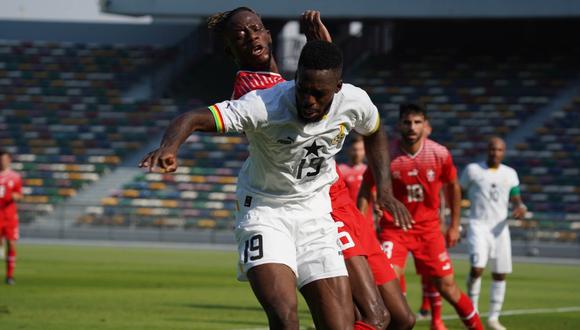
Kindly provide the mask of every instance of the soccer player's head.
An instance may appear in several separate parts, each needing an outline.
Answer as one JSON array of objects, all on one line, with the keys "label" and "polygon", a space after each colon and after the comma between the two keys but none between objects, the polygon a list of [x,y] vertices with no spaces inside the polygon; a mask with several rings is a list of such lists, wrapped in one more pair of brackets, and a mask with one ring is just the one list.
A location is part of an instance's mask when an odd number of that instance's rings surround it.
[{"label": "soccer player's head", "polygon": [[313,122],[321,120],[328,111],[332,102],[335,93],[339,92],[342,86],[342,74],[343,60],[341,51],[335,44],[324,41],[311,41],[306,44],[301,52],[298,64],[295,80],[296,106],[300,117],[304,122]]},{"label": "soccer player's head", "polygon": [[362,135],[354,134],[351,138],[351,142],[348,150],[348,154],[349,160],[351,164],[356,165],[363,163],[365,158],[365,151],[363,139]]},{"label": "soccer player's head", "polygon": [[6,151],[2,150],[0,150],[0,171],[3,171],[9,168],[10,168],[10,164],[12,159],[10,153]]},{"label": "soccer player's head", "polygon": [[221,36],[225,44],[225,50],[228,55],[232,56],[237,65],[242,69],[257,70],[268,70],[272,57],[272,40],[270,31],[266,29],[259,15],[253,9],[246,7],[239,7],[230,11],[215,14],[207,19],[208,28]]},{"label": "soccer player's head", "polygon": [[431,132],[431,127],[428,122],[426,110],[422,107],[416,104],[410,103],[401,104],[399,110],[399,119],[398,126],[403,142],[408,145],[412,145],[419,142]]},{"label": "soccer player's head", "polygon": [[490,138],[488,142],[488,155],[487,159],[488,165],[494,167],[498,167],[504,159],[506,146],[504,140],[499,137],[495,136]]}]

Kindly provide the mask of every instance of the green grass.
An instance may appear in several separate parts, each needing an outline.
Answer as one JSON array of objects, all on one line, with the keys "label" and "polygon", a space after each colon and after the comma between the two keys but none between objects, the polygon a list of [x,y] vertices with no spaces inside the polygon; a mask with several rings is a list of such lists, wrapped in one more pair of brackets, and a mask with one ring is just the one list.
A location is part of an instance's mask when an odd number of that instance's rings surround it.
[{"label": "green grass", "polygon": [[[267,322],[247,283],[235,281],[235,253],[162,249],[49,246],[20,245],[16,273],[17,285],[13,287],[0,285],[0,329],[243,329],[264,327]],[[525,264],[517,264],[508,282],[506,310],[574,306],[580,306],[580,267]],[[501,320],[509,329],[580,329],[580,312],[571,313],[506,316]],[[420,296],[418,280],[410,267],[408,271],[409,297],[413,309],[417,309]],[[462,288],[468,264],[458,260],[455,264],[459,284]],[[487,276],[482,284],[481,311],[487,310],[489,280]],[[299,312],[302,326],[312,324],[305,303],[301,300]],[[461,329],[460,323],[455,319],[446,322],[450,329]],[[452,309],[446,304],[443,314],[452,314]],[[427,329],[427,323],[419,323],[416,329]]]}]

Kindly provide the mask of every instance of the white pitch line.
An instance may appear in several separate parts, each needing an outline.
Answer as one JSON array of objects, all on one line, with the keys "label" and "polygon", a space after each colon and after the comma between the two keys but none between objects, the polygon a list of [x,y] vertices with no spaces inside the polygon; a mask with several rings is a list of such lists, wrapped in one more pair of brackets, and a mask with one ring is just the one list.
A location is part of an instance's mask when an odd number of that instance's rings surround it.
[{"label": "white pitch line", "polygon": [[[515,310],[511,310],[501,311],[500,316],[511,316],[533,314],[537,314],[542,313],[546,314],[557,313],[580,312],[580,306],[568,306],[570,307],[549,308],[527,309]],[[444,320],[449,320],[458,319],[458,315],[445,315],[441,317]],[[431,321],[427,317],[426,319],[418,320],[419,322],[426,321]],[[488,313],[481,313],[480,316],[488,316]]]},{"label": "white pitch line", "polygon": [[[537,314],[542,313],[546,314],[557,313],[580,312],[580,306],[568,306],[570,307],[549,308],[527,309],[502,311],[500,316],[513,316],[518,315]],[[445,315],[441,318],[444,320],[451,320],[458,319],[458,315]],[[267,330],[270,328],[265,327],[261,328],[255,328],[235,329],[238,330]],[[420,320],[416,320],[419,322],[426,322],[431,320],[427,318]],[[482,313],[481,316],[488,316],[488,313]],[[302,326],[301,325],[300,329],[308,329]]]}]

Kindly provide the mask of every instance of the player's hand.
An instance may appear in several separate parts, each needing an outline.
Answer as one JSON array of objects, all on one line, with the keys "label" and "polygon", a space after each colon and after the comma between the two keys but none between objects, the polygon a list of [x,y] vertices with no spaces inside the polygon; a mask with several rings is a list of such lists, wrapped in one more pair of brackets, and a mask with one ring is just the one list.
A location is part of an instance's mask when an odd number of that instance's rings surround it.
[{"label": "player's hand", "polygon": [[319,40],[327,41],[328,42],[333,42],[330,34],[326,27],[322,22],[320,16],[320,11],[308,10],[301,15],[301,27],[306,36],[308,41]]},{"label": "player's hand", "polygon": [[512,217],[516,219],[522,219],[524,218],[527,211],[527,208],[520,206],[519,206],[512,211]]},{"label": "player's hand", "polygon": [[177,168],[177,151],[172,150],[165,148],[159,148],[147,154],[141,161],[138,166],[141,168],[149,168],[149,172],[154,172],[157,167],[161,173],[175,172]]},{"label": "player's hand", "polygon": [[382,194],[380,197],[378,194],[376,203],[380,208],[381,210],[389,212],[393,216],[395,225],[402,228],[405,231],[412,228],[414,221],[406,207],[391,194]]},{"label": "player's hand", "polygon": [[447,245],[450,248],[456,246],[460,239],[460,231],[458,227],[449,227],[446,233],[445,237]]}]

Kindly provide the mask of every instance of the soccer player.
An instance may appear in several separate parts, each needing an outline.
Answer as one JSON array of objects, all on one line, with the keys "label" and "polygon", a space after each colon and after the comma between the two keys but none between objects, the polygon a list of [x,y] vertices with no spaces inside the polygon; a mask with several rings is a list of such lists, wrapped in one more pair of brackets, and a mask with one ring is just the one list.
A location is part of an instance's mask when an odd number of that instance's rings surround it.
[{"label": "soccer player", "polygon": [[521,200],[518,175],[514,169],[503,164],[506,146],[504,141],[498,137],[494,137],[489,140],[488,146],[487,161],[469,164],[462,173],[460,180],[461,186],[466,192],[471,203],[469,217],[468,239],[471,267],[470,275],[467,280],[467,291],[476,309],[477,309],[481,283],[481,277],[488,260],[491,262],[492,276],[493,281],[490,290],[490,298],[489,315],[487,323],[490,328],[496,330],[506,329],[499,321],[499,317],[506,291],[506,274],[512,273],[511,248],[510,234],[507,221],[509,202],[513,204],[512,217],[517,218],[523,218],[527,209]]},{"label": "soccer player", "polygon": [[[451,155],[446,148],[425,137],[425,131],[427,116],[425,109],[415,104],[404,104],[400,106],[398,129],[402,138],[396,143],[392,144],[390,152],[392,161],[390,167],[395,197],[405,204],[412,215],[415,223],[411,229],[400,228],[394,225],[391,215],[384,211],[380,229],[380,238],[385,252],[393,264],[398,274],[403,274],[408,251],[413,255],[418,273],[431,279],[440,293],[455,309],[465,325],[470,329],[483,329],[480,319],[468,296],[461,292],[454,279],[452,265],[445,246],[453,247],[459,239],[460,207],[461,192]],[[451,223],[444,237],[440,229],[439,209],[440,205],[440,191],[442,187],[450,198]],[[366,171],[359,196],[359,206],[365,212],[374,185],[371,171]],[[434,329],[441,329],[445,326],[439,321],[433,321],[430,326]]]},{"label": "soccer player", "polygon": [[[168,127],[159,148],[146,155],[138,166],[173,173],[177,167],[176,155],[180,146],[192,132],[244,132],[249,140],[250,154],[239,174],[237,192],[239,210],[237,214],[235,235],[238,242],[240,279],[247,279],[267,315],[271,329],[298,329],[296,285],[308,303],[316,328],[351,329],[354,323],[354,312],[346,269],[337,244],[338,234],[334,222],[330,216],[329,186],[337,179],[334,156],[342,147],[344,137],[352,128],[364,136],[369,154],[369,166],[379,179],[378,205],[392,212],[404,223],[411,221],[405,207],[393,197],[389,175],[383,166],[388,166],[388,156],[379,150],[386,147],[386,137],[380,125],[378,111],[364,91],[354,86],[341,83],[342,56],[338,48],[330,42],[317,41],[307,43],[301,53],[295,81],[280,83],[270,89],[250,92],[238,100],[226,101],[180,115]],[[251,35],[262,30],[258,25],[243,31]],[[265,50],[252,47],[250,52],[260,54]]]},{"label": "soccer player", "polygon": [[362,183],[363,175],[367,168],[365,162],[365,154],[364,143],[362,137],[358,135],[354,135],[347,150],[348,156],[348,162],[346,163],[339,164],[339,168],[342,173],[349,191],[350,195],[353,200],[357,200],[359,190]]},{"label": "soccer player", "polygon": [[11,285],[15,285],[14,275],[16,256],[16,242],[19,238],[18,217],[17,213],[16,202],[23,197],[22,190],[22,181],[20,175],[10,168],[12,159],[11,154],[5,151],[0,151],[0,240],[6,239],[6,284]]},{"label": "soccer player", "polygon": [[[410,329],[414,323],[414,318],[397,284],[396,275],[381,250],[372,226],[367,226],[356,207],[355,199],[350,198],[348,189],[338,168],[338,181],[330,187],[332,211],[331,215],[338,226],[341,247],[346,263],[355,304],[360,314],[356,326],[361,328],[367,325],[382,330],[390,321],[385,305],[391,310],[392,317],[389,328],[396,329]],[[215,14],[208,19],[208,27],[216,32],[224,41],[227,53],[231,55],[240,69],[236,75],[232,98],[236,99],[253,90],[265,89],[285,81],[280,75],[272,52],[271,37],[259,17],[251,8],[240,7],[228,12]],[[317,11],[307,11],[302,15],[301,22],[308,40],[323,40],[331,42],[331,38]],[[338,139],[344,138],[342,133]]]}]

